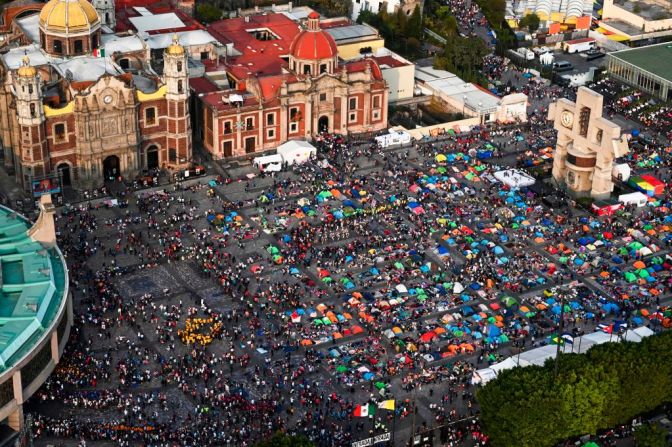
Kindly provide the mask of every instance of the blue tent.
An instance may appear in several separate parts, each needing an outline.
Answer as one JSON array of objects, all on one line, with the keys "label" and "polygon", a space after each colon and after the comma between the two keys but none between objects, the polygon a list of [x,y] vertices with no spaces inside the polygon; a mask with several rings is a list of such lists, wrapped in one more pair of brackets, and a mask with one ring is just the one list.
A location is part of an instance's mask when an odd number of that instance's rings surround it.
[{"label": "blue tent", "polygon": [[504,253],[504,250],[499,246],[495,246],[493,250],[493,251],[495,255],[499,255]]},{"label": "blue tent", "polygon": [[496,325],[492,324],[488,326],[488,337],[492,338],[499,337],[500,334],[501,336],[501,331]]}]

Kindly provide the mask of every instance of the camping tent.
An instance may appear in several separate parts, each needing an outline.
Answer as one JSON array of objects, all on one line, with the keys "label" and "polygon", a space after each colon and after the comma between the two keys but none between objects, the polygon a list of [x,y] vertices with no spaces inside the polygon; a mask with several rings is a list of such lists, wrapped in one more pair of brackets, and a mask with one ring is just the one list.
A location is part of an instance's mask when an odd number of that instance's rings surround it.
[{"label": "camping tent", "polygon": [[306,141],[291,140],[277,147],[277,154],[281,156],[283,161],[289,165],[305,163],[311,156],[315,156],[316,152],[316,149],[313,145]]}]

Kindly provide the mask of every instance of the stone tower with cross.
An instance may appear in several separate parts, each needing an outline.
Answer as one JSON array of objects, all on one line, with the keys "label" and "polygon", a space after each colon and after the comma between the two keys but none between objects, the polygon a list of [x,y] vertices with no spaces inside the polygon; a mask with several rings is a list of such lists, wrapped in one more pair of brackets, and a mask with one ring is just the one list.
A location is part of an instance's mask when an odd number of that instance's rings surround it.
[{"label": "stone tower with cross", "polygon": [[557,182],[565,185],[575,196],[591,196],[595,198],[608,198],[614,187],[612,172],[614,160],[625,155],[629,152],[627,141],[621,134],[620,126],[602,117],[603,105],[603,96],[585,87],[578,88],[576,103],[563,98],[549,105],[548,119],[553,121],[558,134],[555,150],[552,174]]}]

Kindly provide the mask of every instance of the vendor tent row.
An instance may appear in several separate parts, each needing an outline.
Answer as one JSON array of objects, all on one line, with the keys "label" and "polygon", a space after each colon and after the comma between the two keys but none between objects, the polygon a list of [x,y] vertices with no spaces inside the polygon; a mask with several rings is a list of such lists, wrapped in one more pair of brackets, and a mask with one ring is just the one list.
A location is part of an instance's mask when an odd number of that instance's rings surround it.
[{"label": "vendor tent row", "polygon": [[[557,350],[557,345],[550,344],[545,346],[527,351],[515,356],[509,357],[503,361],[486,368],[475,371],[472,377],[472,384],[484,384],[496,378],[499,373],[504,370],[513,368],[517,366],[523,367],[531,365],[536,365],[541,366],[549,359],[555,358]],[[639,342],[643,339],[654,334],[652,330],[647,327],[643,326],[631,330],[627,330],[622,336],[618,336],[600,331],[588,334],[574,339],[572,344],[565,344],[559,347],[563,353],[584,353],[589,350],[592,346],[610,342],[616,342],[622,340],[635,342]]]}]

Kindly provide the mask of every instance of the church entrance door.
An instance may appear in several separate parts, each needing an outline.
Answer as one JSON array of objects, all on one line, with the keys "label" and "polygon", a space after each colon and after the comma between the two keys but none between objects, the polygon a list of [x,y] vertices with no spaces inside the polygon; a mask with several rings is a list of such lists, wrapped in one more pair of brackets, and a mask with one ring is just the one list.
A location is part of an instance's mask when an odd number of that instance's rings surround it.
[{"label": "church entrance door", "polygon": [[105,181],[112,181],[116,179],[120,174],[120,164],[119,157],[112,155],[104,159],[103,164],[103,173]]},{"label": "church entrance door", "polygon": [[327,116],[323,116],[319,118],[318,123],[318,132],[322,133],[324,132],[328,132],[329,130],[329,119]]}]

